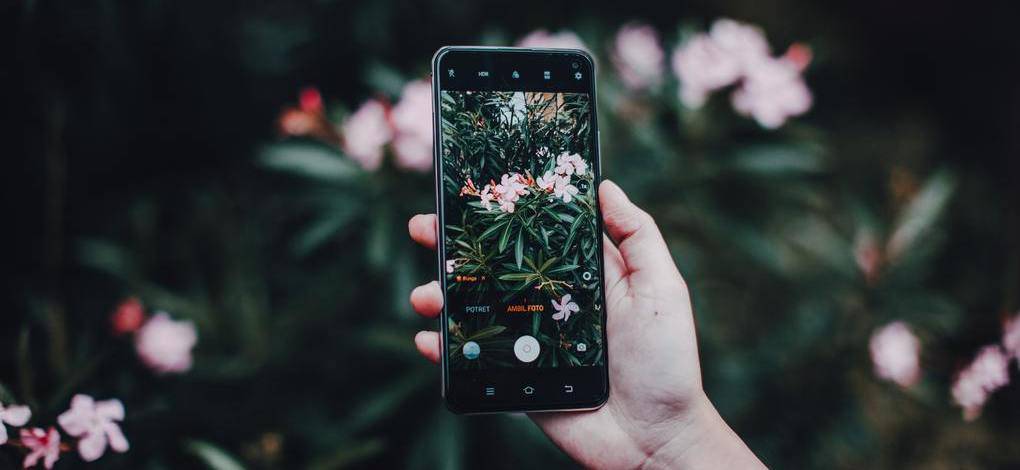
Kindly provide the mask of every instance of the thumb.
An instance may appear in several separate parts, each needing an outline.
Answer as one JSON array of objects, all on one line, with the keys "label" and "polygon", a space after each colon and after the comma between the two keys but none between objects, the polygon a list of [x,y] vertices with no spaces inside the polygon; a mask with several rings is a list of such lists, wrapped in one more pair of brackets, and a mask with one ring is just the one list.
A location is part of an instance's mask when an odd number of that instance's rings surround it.
[{"label": "thumb", "polygon": [[632,288],[638,289],[659,285],[664,281],[682,280],[664,240],[653,218],[647,213],[632,203],[620,187],[611,181],[605,180],[599,186],[599,198],[606,232],[620,250]]}]

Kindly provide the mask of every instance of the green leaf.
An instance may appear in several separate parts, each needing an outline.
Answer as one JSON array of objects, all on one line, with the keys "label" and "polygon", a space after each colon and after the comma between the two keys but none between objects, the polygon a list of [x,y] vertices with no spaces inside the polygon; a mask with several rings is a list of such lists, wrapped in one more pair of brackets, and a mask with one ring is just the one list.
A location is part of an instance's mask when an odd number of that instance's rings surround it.
[{"label": "green leaf", "polygon": [[581,214],[574,220],[570,228],[568,237],[564,243],[562,254],[565,257],[569,251],[572,247],[573,242],[576,237],[585,215]]},{"label": "green leaf", "polygon": [[499,276],[497,279],[507,281],[520,281],[527,280],[535,276],[535,274],[529,273],[508,273]]},{"label": "green leaf", "polygon": [[362,441],[357,441],[343,444],[340,448],[328,455],[314,461],[308,468],[311,470],[333,470],[348,467],[354,464],[374,456],[386,449],[384,440],[376,438]]},{"label": "green leaf", "polygon": [[559,266],[548,271],[544,274],[551,275],[558,274],[575,270],[579,268],[580,266],[576,264],[569,264],[567,265]]},{"label": "green leaf", "polygon": [[259,160],[264,166],[276,170],[325,181],[333,182],[346,180],[363,172],[351,160],[343,159],[338,151],[320,144],[302,143],[280,143],[265,148],[260,152]]},{"label": "green leaf", "polygon": [[890,258],[895,260],[908,251],[927,233],[935,226],[948,203],[955,189],[955,179],[949,171],[943,169],[930,178],[903,210],[889,239],[887,247]]},{"label": "green leaf", "polygon": [[517,268],[520,269],[522,264],[523,253],[524,243],[522,233],[523,235],[523,229],[519,229],[515,249],[515,259]]},{"label": "green leaf", "polygon": [[749,147],[739,150],[737,155],[728,162],[727,169],[750,173],[756,176],[769,176],[814,173],[822,172],[825,168],[825,163],[822,157],[822,149],[816,146],[804,144],[806,145],[762,145]]},{"label": "green leaf", "polygon": [[493,236],[501,229],[505,228],[505,225],[509,225],[511,221],[508,221],[496,224],[495,224],[486,229],[478,238],[478,241],[483,241]]},{"label": "green leaf", "polygon": [[197,440],[189,440],[184,443],[184,451],[195,456],[206,464],[211,470],[244,470],[244,467],[236,457],[214,444],[205,441]]},{"label": "green leaf", "polygon": [[500,325],[494,325],[479,330],[472,334],[467,337],[468,340],[477,340],[484,339],[498,335],[504,331],[507,327]]},{"label": "green leaf", "polygon": [[510,233],[512,225],[511,221],[506,224],[506,226],[500,238],[499,243],[498,249],[499,253],[503,253],[506,249],[509,242]]}]

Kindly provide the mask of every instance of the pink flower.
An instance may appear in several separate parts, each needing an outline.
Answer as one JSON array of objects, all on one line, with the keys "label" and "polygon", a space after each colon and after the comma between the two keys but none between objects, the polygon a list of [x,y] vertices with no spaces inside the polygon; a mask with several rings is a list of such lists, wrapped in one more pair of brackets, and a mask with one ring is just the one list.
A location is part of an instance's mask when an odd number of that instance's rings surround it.
[{"label": "pink flower", "polygon": [[579,311],[579,306],[571,300],[571,294],[565,294],[559,301],[553,300],[551,301],[553,306],[556,311],[552,316],[552,320],[560,320],[567,321],[572,313]]},{"label": "pink flower", "polygon": [[587,50],[587,48],[576,34],[570,31],[565,30],[552,34],[545,30],[540,29],[530,33],[518,41],[517,46],[531,48],[547,48],[576,49]]},{"label": "pink flower", "polygon": [[783,125],[788,118],[802,114],[809,110],[812,104],[812,95],[803,80],[795,64],[787,60],[769,58],[757,62],[750,66],[741,85],[732,96],[733,107],[738,113],[753,117],[763,128],[774,129]]},{"label": "pink flower", "polygon": [[715,21],[712,26],[709,33],[714,44],[728,56],[737,62],[741,68],[746,68],[760,60],[770,57],[770,48],[763,32],[759,27],[743,23],[727,18],[723,18]]},{"label": "pink flower", "polygon": [[0,446],[8,441],[8,434],[5,424],[15,427],[19,427],[25,425],[31,417],[31,411],[28,406],[20,405],[9,405],[5,407],[1,402],[0,405]]},{"label": "pink flower", "polygon": [[114,334],[119,335],[135,332],[142,325],[145,320],[145,316],[144,309],[139,299],[135,297],[131,297],[122,301],[116,308],[110,319]]},{"label": "pink flower", "polygon": [[72,398],[71,408],[58,416],[57,420],[60,425],[70,436],[81,438],[78,442],[78,450],[83,460],[90,462],[95,460],[102,456],[106,449],[108,442],[111,449],[120,453],[126,452],[129,448],[129,444],[116,422],[124,419],[125,411],[122,403],[116,399],[106,400],[97,402],[89,395],[77,394]]},{"label": "pink flower", "polygon": [[973,420],[980,416],[981,411],[990,394],[1008,383],[1008,365],[1009,359],[1002,348],[997,345],[989,345],[982,349],[972,363],[962,370],[952,386],[951,393],[955,402],[963,408],[965,420]]},{"label": "pink flower", "polygon": [[740,78],[742,72],[741,64],[735,57],[724,50],[706,34],[699,34],[690,39],[674,51],[672,58],[672,69],[680,81],[679,98],[684,105],[690,108],[699,108],[704,104],[711,92],[734,83]]},{"label": "pink flower", "polygon": [[555,170],[556,174],[569,176],[575,174],[580,175],[584,175],[587,169],[587,165],[579,154],[569,154],[564,151],[557,159],[557,166]]},{"label": "pink flower", "polygon": [[613,57],[613,62],[621,79],[626,87],[635,90],[651,88],[657,86],[662,80],[664,53],[659,43],[659,39],[655,29],[650,26],[642,24],[630,24],[622,27],[616,35]]},{"label": "pink flower", "polygon": [[907,324],[901,321],[896,321],[881,328],[872,335],[869,344],[870,352],[876,375],[882,379],[889,380],[905,388],[909,387],[916,383],[920,377],[919,357],[920,343]]},{"label": "pink flower", "polygon": [[433,133],[431,84],[425,80],[419,80],[408,83],[403,89],[401,99],[393,108],[391,116],[396,135],[393,143],[397,166],[407,169],[424,172],[431,170],[433,161]]},{"label": "pink flower", "polygon": [[552,191],[557,183],[561,178],[561,176],[552,172],[547,172],[542,176],[538,177],[536,180],[536,185],[541,189],[548,191]]},{"label": "pink flower", "polygon": [[192,349],[197,342],[197,334],[194,324],[189,321],[173,321],[166,312],[158,312],[137,332],[135,340],[136,351],[143,363],[158,373],[179,373],[188,371],[192,364]]},{"label": "pink flower", "polygon": [[381,101],[373,99],[363,103],[359,109],[345,119],[341,127],[343,135],[343,150],[366,170],[377,170],[381,164],[383,156],[383,147],[392,140],[393,134],[386,116],[386,109]]},{"label": "pink flower", "polygon": [[30,451],[26,456],[23,462],[23,468],[29,468],[35,466],[42,457],[44,468],[51,469],[59,457],[60,451],[60,437],[59,432],[52,426],[45,430],[41,428],[22,429],[20,433],[21,443]]},{"label": "pink flower", "polygon": [[454,260],[447,260],[446,263],[446,272],[448,273],[452,273],[455,271],[456,265],[456,261]]},{"label": "pink flower", "polygon": [[564,176],[558,179],[553,189],[553,192],[556,197],[562,198],[565,203],[570,203],[575,195],[579,192],[578,188],[569,183],[569,177]]},{"label": "pink flower", "polygon": [[491,210],[491,202],[495,197],[492,191],[492,187],[490,185],[486,185],[483,189],[479,196],[481,203],[486,210]]}]

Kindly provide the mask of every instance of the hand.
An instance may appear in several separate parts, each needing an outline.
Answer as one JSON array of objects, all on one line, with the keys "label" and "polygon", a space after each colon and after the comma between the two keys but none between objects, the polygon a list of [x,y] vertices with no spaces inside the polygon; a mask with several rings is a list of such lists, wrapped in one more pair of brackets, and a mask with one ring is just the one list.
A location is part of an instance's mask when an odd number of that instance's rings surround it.
[{"label": "hand", "polygon": [[[531,413],[531,417],[560,448],[584,466],[603,468],[759,468],[764,467],[721,418],[703,392],[691,304],[687,288],[652,217],[633,204],[616,184],[606,181],[599,186],[599,194],[605,229],[612,240],[605,239],[604,249],[607,302],[607,351],[611,392],[608,402],[599,410],[579,412]],[[434,318],[442,311],[443,294],[437,281],[416,288],[411,294],[412,307],[423,316]],[[410,220],[409,231],[413,239],[426,247],[435,248],[437,241],[436,215],[417,215]],[[437,363],[443,350],[438,332],[424,331],[417,334],[414,341],[422,355]]]}]

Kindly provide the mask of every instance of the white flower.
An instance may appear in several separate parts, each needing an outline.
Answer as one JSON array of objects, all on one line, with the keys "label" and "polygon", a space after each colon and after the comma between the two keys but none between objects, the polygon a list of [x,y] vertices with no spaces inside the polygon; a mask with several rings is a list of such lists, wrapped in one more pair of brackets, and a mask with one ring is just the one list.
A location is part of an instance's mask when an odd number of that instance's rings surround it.
[{"label": "white flower", "polygon": [[514,213],[515,209],[515,203],[511,201],[505,201],[505,200],[500,203],[500,210],[507,213]]},{"label": "white flower", "polygon": [[552,320],[561,320],[565,321],[569,319],[572,312],[579,312],[579,306],[571,300],[571,294],[565,294],[558,303],[556,300],[551,300],[553,307],[557,311],[552,316]]},{"label": "white flower", "polygon": [[492,187],[490,185],[486,185],[483,189],[479,196],[481,203],[486,210],[491,210],[491,202],[495,196],[492,191]]},{"label": "white flower", "polygon": [[514,173],[512,174],[506,174],[502,175],[500,184],[496,185],[494,191],[499,199],[503,201],[515,202],[520,196],[527,193],[526,185],[523,183],[519,174]]},{"label": "white flower", "polygon": [[536,185],[540,188],[547,191],[552,191],[557,183],[562,177],[552,172],[547,172],[542,176],[538,177],[536,180]]},{"label": "white flower", "polygon": [[363,103],[359,109],[345,119],[341,127],[343,135],[343,148],[345,152],[367,170],[375,170],[381,165],[383,154],[383,147],[392,139],[393,133],[387,120],[385,107],[380,101],[372,99]]},{"label": "white flower", "polygon": [[796,65],[788,60],[768,58],[757,62],[748,69],[741,85],[732,95],[732,105],[738,113],[752,117],[762,126],[769,129],[781,127],[789,117],[800,115],[809,110],[812,104],[812,95],[803,80]]},{"label": "white flower", "polygon": [[564,30],[557,33],[549,33],[548,31],[540,29],[530,33],[518,41],[517,46],[531,48],[554,48],[587,50],[587,48],[576,34],[568,30]]},{"label": "white flower", "polygon": [[5,425],[9,425],[15,427],[19,427],[25,425],[31,417],[31,411],[29,407],[22,405],[7,405],[6,407],[0,402],[0,444],[6,443],[8,439],[8,433]]},{"label": "white flower", "polygon": [[173,321],[166,312],[158,312],[136,332],[135,343],[136,352],[144,364],[159,373],[180,373],[189,370],[192,364],[192,349],[197,342],[197,334],[194,324],[189,321]]},{"label": "white flower", "polygon": [[919,355],[920,349],[920,342],[907,325],[901,321],[896,321],[885,326],[875,332],[871,337],[869,347],[876,374],[880,378],[889,380],[905,388],[915,384],[920,377]]},{"label": "white flower", "polygon": [[455,272],[456,264],[455,260],[447,260],[446,263],[446,271],[447,273],[451,273]]},{"label": "white flower", "polygon": [[425,80],[417,80],[408,83],[403,89],[400,100],[393,108],[391,114],[392,125],[396,132],[393,142],[393,148],[396,158],[395,163],[401,168],[423,172],[431,170],[433,159],[433,152],[432,105],[431,84]]},{"label": "white flower", "polygon": [[587,165],[579,154],[571,154],[567,152],[563,152],[557,159],[557,166],[554,170],[556,174],[569,176],[574,174],[583,175],[587,170]]},{"label": "white flower", "polygon": [[654,87],[661,82],[664,56],[656,30],[650,26],[642,24],[630,24],[622,27],[616,35],[613,59],[614,64],[625,86],[636,90]]},{"label": "white flower", "polygon": [[564,203],[570,203],[575,195],[579,192],[577,187],[569,183],[569,178],[565,176],[557,180],[553,190],[554,195],[563,199]]},{"label": "white flower", "polygon": [[125,412],[122,402],[116,399],[106,400],[97,402],[88,395],[79,394],[72,397],[71,408],[58,416],[57,420],[60,425],[70,436],[81,438],[78,442],[78,450],[83,460],[90,462],[99,458],[104,453],[108,443],[112,450],[121,453],[126,452],[130,445],[116,422],[124,420]]}]

